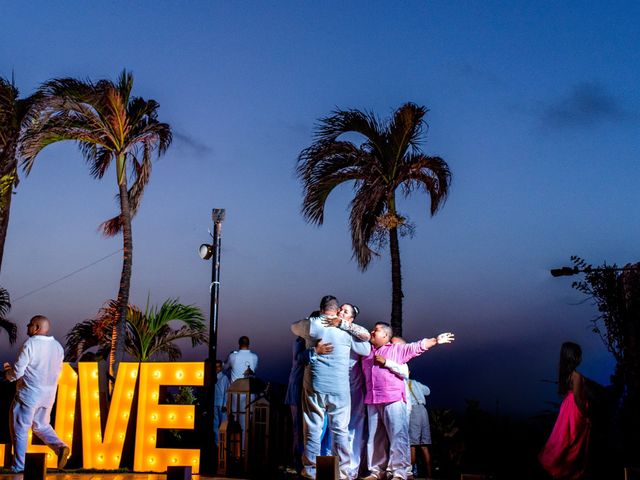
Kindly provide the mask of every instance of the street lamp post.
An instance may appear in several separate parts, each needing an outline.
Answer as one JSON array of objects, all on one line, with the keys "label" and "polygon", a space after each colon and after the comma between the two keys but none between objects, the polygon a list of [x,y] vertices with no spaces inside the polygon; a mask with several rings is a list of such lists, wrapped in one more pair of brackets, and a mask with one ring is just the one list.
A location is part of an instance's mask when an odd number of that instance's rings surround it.
[{"label": "street lamp post", "polygon": [[[200,257],[205,260],[212,259],[212,278],[210,286],[210,318],[209,333],[208,356],[205,362],[205,376],[204,380],[206,404],[205,409],[209,417],[205,423],[206,430],[205,435],[206,443],[201,450],[201,469],[208,474],[215,474],[217,469],[217,454],[214,436],[214,417],[213,413],[216,381],[215,367],[217,356],[218,312],[220,280],[221,227],[225,217],[225,209],[212,209],[212,217],[214,228],[212,236],[213,243],[200,245],[199,252]],[[213,453],[207,450],[213,446]]]}]

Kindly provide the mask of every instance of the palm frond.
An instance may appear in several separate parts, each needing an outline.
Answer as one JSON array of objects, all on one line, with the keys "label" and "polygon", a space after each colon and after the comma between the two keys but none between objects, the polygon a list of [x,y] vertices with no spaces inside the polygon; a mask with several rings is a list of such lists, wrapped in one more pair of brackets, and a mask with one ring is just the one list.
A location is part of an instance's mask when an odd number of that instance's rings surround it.
[{"label": "palm frond", "polygon": [[302,207],[302,213],[306,220],[319,225],[323,223],[324,215],[324,206],[329,195],[336,187],[346,182],[363,180],[368,177],[371,170],[369,166],[372,159],[367,153],[362,151],[349,142],[336,142],[332,144],[324,143],[303,150],[299,157],[297,172],[303,183],[304,195]]},{"label": "palm frond", "polygon": [[0,328],[6,331],[9,337],[10,344],[15,344],[17,337],[17,325],[10,321],[0,317]]},{"label": "palm frond", "polygon": [[451,173],[447,163],[442,158],[427,156],[420,154],[415,154],[408,157],[401,168],[398,177],[401,182],[404,196],[409,196],[415,189],[421,189],[430,197],[430,212],[433,216],[445,202],[448,196],[451,179]]},{"label": "palm frond", "polygon": [[112,237],[118,235],[122,230],[123,223],[122,222],[121,215],[118,215],[106,221],[99,225],[98,230],[102,232],[105,237]]},{"label": "palm frond", "polygon": [[351,202],[350,221],[350,229],[352,240],[353,257],[362,271],[366,270],[373,256],[377,256],[379,254],[372,250],[370,246],[372,238],[376,230],[377,222],[378,217],[386,210],[387,190],[381,182],[377,182],[362,184]]},{"label": "palm frond", "polygon": [[10,344],[14,344],[17,339],[17,325],[9,320],[5,318],[11,308],[10,296],[7,290],[1,287],[0,288],[0,328],[6,331],[8,335]]},{"label": "palm frond", "polygon": [[89,319],[75,325],[67,334],[65,340],[65,360],[71,362],[75,362],[79,360],[86,351],[103,343],[105,334],[104,329],[97,327],[101,320]]},{"label": "palm frond", "polygon": [[4,288],[0,287],[0,317],[5,317],[11,309],[11,305],[9,292]]},{"label": "palm frond", "polygon": [[426,125],[423,120],[424,117],[428,111],[427,107],[415,105],[414,103],[408,102],[396,110],[393,115],[386,128],[386,135],[390,147],[394,154],[396,162],[400,162],[408,151],[414,151],[419,150],[420,144],[420,140],[423,134],[423,129]]},{"label": "palm frond", "polygon": [[316,129],[315,138],[315,142],[335,142],[339,136],[348,133],[357,133],[362,135],[374,152],[381,153],[384,143],[383,129],[380,121],[374,113],[370,112],[365,112],[355,109],[348,110],[336,110],[329,116],[321,119]]}]

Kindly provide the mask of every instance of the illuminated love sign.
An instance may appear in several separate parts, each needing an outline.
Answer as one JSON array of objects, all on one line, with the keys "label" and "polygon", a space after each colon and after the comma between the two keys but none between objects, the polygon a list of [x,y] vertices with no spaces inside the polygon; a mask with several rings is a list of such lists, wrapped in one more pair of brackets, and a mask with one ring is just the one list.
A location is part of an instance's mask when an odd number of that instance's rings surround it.
[{"label": "illuminated love sign", "polygon": [[[108,469],[118,469],[120,465],[127,427],[130,419],[133,400],[138,384],[138,401],[135,437],[134,471],[164,472],[170,466],[191,466],[193,473],[199,473],[200,451],[194,449],[156,448],[157,430],[161,428],[180,429],[194,429],[195,407],[191,405],[159,405],[160,386],[202,386],[204,382],[204,362],[140,363],[120,363],[104,432],[101,427],[100,396],[98,378],[98,363],[80,361],[77,374],[69,364],[64,364],[58,386],[54,428],[59,437],[73,449],[74,412],[79,383],[83,461],[83,468]],[[47,452],[47,467],[57,466],[57,457],[48,447],[41,445],[31,445],[31,430],[27,452]],[[5,449],[11,446],[0,444],[0,458],[4,458]]]}]

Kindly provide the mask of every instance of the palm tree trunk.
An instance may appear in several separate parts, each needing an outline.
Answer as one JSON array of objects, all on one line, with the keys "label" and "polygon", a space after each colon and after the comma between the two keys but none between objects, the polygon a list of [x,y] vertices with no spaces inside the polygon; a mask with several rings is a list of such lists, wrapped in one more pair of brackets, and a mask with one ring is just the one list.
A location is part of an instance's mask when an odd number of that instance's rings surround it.
[{"label": "palm tree trunk", "polygon": [[10,155],[4,158],[15,159],[9,163],[0,173],[0,271],[1,271],[4,249],[8,227],[12,197],[16,176],[16,171],[15,152],[10,148],[4,153]]},{"label": "palm tree trunk", "polygon": [[117,372],[118,364],[123,360],[125,351],[126,331],[126,317],[129,295],[132,267],[132,236],[131,215],[126,180],[119,181],[119,192],[121,209],[121,213],[123,240],[123,263],[119,289],[117,299],[117,312],[115,324],[113,328],[111,352],[110,353],[110,373],[114,379]]},{"label": "palm tree trunk", "polygon": [[401,270],[399,246],[398,232],[396,226],[389,229],[391,265],[392,291],[392,299],[391,324],[394,336],[402,336],[402,298],[403,300]]}]

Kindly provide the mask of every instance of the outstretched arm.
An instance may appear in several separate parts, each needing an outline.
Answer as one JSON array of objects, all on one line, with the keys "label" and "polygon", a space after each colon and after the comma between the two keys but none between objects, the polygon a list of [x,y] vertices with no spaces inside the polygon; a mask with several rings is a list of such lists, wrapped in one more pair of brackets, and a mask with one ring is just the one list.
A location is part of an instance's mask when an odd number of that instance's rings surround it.
[{"label": "outstretched arm", "polygon": [[426,350],[436,345],[439,345],[451,343],[455,340],[454,334],[449,332],[444,333],[440,333],[437,337],[433,338],[425,338],[421,340],[422,347]]}]

